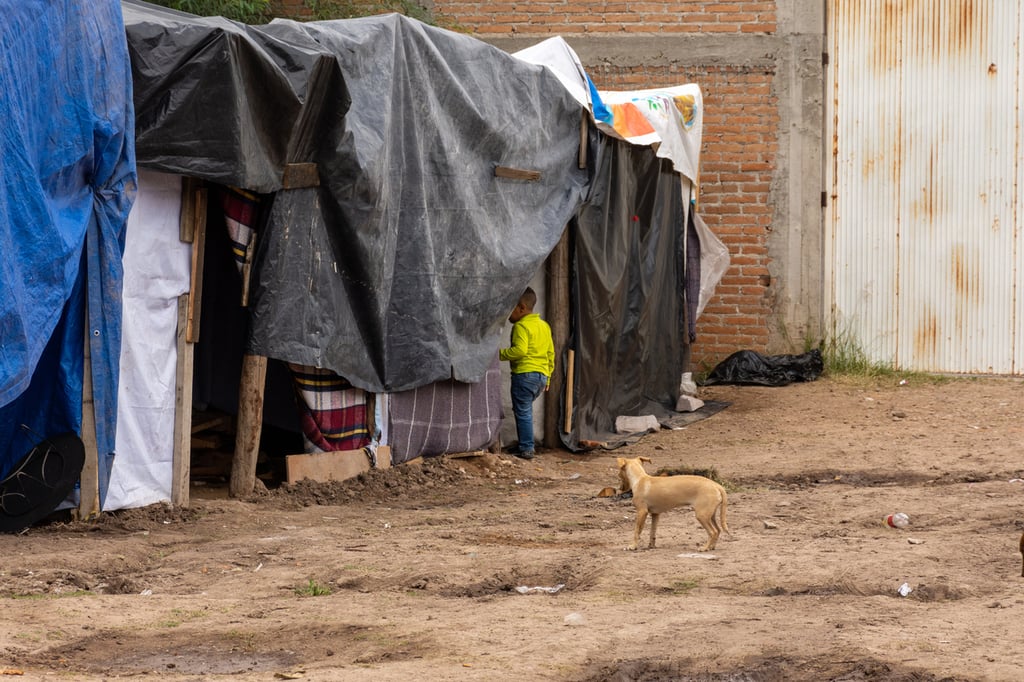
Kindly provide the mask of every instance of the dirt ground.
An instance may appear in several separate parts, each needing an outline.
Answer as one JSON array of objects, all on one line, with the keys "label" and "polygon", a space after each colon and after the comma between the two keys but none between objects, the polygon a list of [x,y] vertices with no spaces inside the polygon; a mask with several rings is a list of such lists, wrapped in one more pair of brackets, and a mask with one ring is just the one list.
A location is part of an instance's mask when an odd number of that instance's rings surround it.
[{"label": "dirt ground", "polygon": [[[1024,582],[1019,542],[1024,525],[1024,381],[998,379],[910,380],[906,385],[827,380],[778,388],[721,386],[701,388],[701,397],[732,403],[720,413],[680,430],[658,432],[625,449],[578,454],[546,449],[532,462],[492,454],[434,459],[338,483],[285,486],[246,500],[228,499],[223,485],[197,485],[187,511],[158,506],[110,514],[93,523],[52,523],[0,539],[0,679],[55,680],[165,679],[170,680],[562,680],[578,682],[613,680],[1024,680]],[[630,499],[596,496],[617,481],[615,456],[649,456],[651,474],[662,468],[711,468],[729,489],[728,523],[732,530],[710,554],[697,552],[705,537],[688,508],[663,515],[656,549],[625,552],[635,516]],[[887,528],[882,518],[900,510],[911,517],[906,529]]]}]

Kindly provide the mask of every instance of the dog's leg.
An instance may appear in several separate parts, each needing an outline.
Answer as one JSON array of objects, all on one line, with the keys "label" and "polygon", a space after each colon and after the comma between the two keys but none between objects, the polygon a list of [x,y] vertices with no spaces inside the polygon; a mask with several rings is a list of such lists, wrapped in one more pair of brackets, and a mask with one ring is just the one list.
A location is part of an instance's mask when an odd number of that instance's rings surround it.
[{"label": "dog's leg", "polygon": [[712,507],[711,514],[708,514],[706,509],[695,509],[695,514],[700,524],[708,534],[708,541],[700,551],[709,551],[715,548],[719,534],[719,530],[713,522],[716,509]]},{"label": "dog's leg", "polygon": [[650,513],[651,521],[650,537],[649,546],[650,549],[654,549],[656,544],[656,532],[660,514]]},{"label": "dog's leg", "polygon": [[721,529],[731,536],[733,535],[727,524],[726,518],[727,498],[727,494],[724,488],[720,491],[721,497],[720,510],[719,514],[721,522]]},{"label": "dog's leg", "polygon": [[648,512],[646,508],[637,508],[637,516],[634,531],[633,542],[628,546],[628,550],[633,551],[637,550],[638,545],[641,533],[645,524]]}]

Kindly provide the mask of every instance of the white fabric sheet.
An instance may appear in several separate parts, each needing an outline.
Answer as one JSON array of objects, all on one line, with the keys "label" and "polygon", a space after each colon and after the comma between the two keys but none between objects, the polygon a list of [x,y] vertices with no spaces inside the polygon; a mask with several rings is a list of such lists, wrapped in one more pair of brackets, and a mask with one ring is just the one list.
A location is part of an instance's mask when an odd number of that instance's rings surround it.
[{"label": "white fabric sheet", "polygon": [[191,262],[191,245],[179,240],[179,223],[182,177],[139,170],[138,195],[128,220],[124,258],[123,322],[118,399],[118,413],[115,456],[103,511],[139,507],[170,499],[172,476],[174,421],[175,414],[177,297],[188,291]]}]

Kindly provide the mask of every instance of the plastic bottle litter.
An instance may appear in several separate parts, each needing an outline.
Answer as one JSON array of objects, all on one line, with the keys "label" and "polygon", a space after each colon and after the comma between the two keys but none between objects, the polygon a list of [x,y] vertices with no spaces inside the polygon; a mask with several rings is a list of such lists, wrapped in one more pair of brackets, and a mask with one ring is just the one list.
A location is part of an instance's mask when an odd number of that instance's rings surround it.
[{"label": "plastic bottle litter", "polygon": [[904,528],[908,526],[910,522],[909,516],[907,514],[900,512],[888,515],[885,520],[887,525],[894,528]]}]

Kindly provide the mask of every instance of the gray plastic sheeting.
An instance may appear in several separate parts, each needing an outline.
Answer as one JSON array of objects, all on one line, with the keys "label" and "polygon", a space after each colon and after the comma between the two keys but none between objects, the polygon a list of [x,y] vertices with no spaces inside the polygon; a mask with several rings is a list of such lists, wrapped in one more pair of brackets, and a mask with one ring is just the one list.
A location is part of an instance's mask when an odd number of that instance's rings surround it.
[{"label": "gray plastic sheeting", "polygon": [[[480,380],[494,357],[503,320],[582,202],[588,178],[577,162],[582,109],[548,69],[524,62],[469,36],[432,27],[396,14],[343,21],[301,23],[280,21],[254,28],[218,18],[203,19],[129,0],[123,4],[136,89],[138,165],[274,194],[266,225],[261,228],[251,303],[250,351],[282,360],[327,368],[370,391],[400,391],[451,378],[468,382]],[[281,190],[285,164],[316,162],[320,187]],[[495,176],[497,166],[539,172],[539,179],[513,179]]]}]

